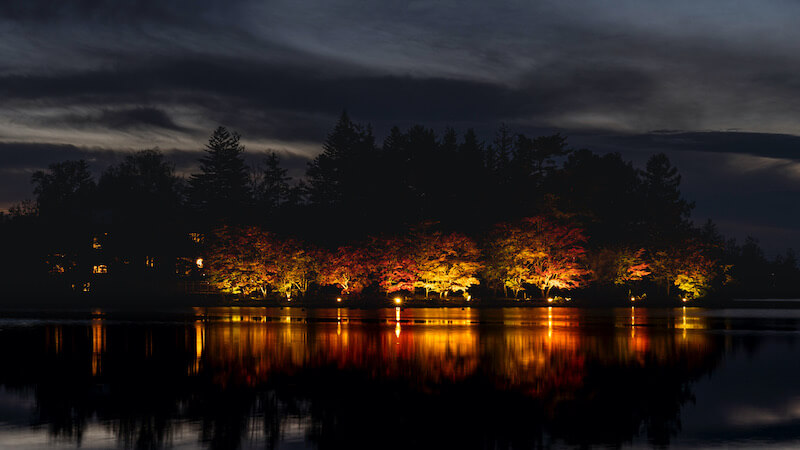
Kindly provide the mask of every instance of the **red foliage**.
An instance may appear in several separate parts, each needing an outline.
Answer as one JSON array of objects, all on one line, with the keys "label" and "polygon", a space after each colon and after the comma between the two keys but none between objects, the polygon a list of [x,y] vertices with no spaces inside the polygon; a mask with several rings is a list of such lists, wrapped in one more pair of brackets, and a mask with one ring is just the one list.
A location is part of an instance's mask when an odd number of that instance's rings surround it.
[{"label": "red foliage", "polygon": [[388,238],[378,242],[380,250],[380,255],[376,258],[375,265],[379,285],[386,292],[390,294],[394,292],[403,291],[413,292],[418,279],[416,262],[412,254],[411,246],[407,239],[399,238]]},{"label": "red foliage", "polygon": [[370,284],[370,275],[374,259],[372,254],[367,248],[352,246],[341,246],[334,252],[324,255],[319,269],[318,280],[321,285],[335,285],[341,289],[342,294],[357,294]]}]

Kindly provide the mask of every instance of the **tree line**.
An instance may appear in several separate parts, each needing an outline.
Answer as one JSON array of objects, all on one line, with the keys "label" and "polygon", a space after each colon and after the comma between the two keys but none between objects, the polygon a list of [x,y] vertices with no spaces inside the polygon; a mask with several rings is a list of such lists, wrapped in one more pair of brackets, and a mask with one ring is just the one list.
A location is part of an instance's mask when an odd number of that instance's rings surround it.
[{"label": "tree line", "polygon": [[[343,113],[301,179],[291,178],[276,151],[254,166],[247,165],[240,136],[221,127],[212,132],[195,174],[179,177],[164,152],[143,150],[104,170],[97,180],[84,160],[58,162],[31,176],[35,200],[18,204],[0,218],[0,238],[8,254],[2,272],[22,291],[53,285],[78,289],[89,271],[113,273],[114,286],[164,285],[179,276],[203,276],[224,291],[251,294],[299,295],[331,285],[344,294],[397,292],[490,297],[573,295],[595,298],[741,296],[795,296],[800,290],[797,264],[792,251],[769,261],[753,238],[740,244],[722,237],[712,222],[696,227],[689,219],[694,205],[680,193],[681,175],[664,154],[653,155],[642,170],[615,153],[600,155],[584,149],[571,149],[563,135],[530,137],[501,126],[489,142],[482,141],[472,129],[460,134],[449,128],[440,134],[420,124],[404,130],[394,127],[379,145],[370,126],[356,123]],[[206,262],[203,267],[193,267],[201,255]]]}]

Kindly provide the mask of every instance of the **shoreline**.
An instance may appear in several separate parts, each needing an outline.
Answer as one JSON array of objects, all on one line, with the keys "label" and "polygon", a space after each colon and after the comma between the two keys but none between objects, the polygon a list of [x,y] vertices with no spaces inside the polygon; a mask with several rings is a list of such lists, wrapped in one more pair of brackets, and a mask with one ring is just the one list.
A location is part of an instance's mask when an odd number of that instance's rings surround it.
[{"label": "shoreline", "polygon": [[114,310],[144,313],[157,313],[169,310],[184,310],[188,308],[228,307],[269,308],[334,309],[338,308],[367,310],[393,308],[412,309],[468,308],[473,309],[524,308],[546,308],[609,309],[626,307],[647,308],[675,308],[686,307],[712,309],[800,309],[800,299],[783,299],[775,298],[753,299],[722,299],[692,300],[684,303],[677,300],[656,299],[627,302],[620,300],[576,299],[572,301],[555,301],[551,303],[538,299],[534,300],[474,300],[406,299],[397,304],[392,300],[384,298],[380,299],[370,298],[345,300],[338,302],[332,299],[307,299],[295,301],[259,300],[235,300],[216,295],[212,296],[199,295],[157,296],[143,294],[135,296],[128,295],[110,296],[19,296],[0,300],[0,317],[6,312],[25,311],[51,313],[59,311]]}]

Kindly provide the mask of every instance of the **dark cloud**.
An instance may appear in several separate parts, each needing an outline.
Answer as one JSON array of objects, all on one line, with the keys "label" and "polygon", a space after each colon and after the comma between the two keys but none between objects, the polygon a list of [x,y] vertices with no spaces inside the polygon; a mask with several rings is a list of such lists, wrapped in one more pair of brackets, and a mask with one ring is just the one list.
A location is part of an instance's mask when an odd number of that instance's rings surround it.
[{"label": "dark cloud", "polygon": [[421,121],[454,120],[492,120],[502,117],[513,117],[542,106],[530,94],[494,84],[460,80],[390,76],[353,75],[349,76],[321,75],[302,67],[293,68],[262,65],[232,59],[212,61],[192,60],[155,63],[151,65],[65,75],[26,76],[13,75],[0,78],[0,95],[11,101],[34,100],[57,104],[65,102],[91,104],[100,104],[148,99],[153,101],[195,104],[215,109],[227,101],[231,112],[238,106],[310,112],[337,113],[344,108],[351,109],[366,117],[373,117],[377,120],[414,117]]},{"label": "dark cloud", "polygon": [[209,0],[78,0],[66,2],[33,0],[0,2],[0,153],[0,197],[11,198],[29,190],[26,177],[30,171],[64,159],[88,158],[96,171],[119,161],[129,150],[157,146],[165,148],[181,173],[190,173],[209,133],[219,124],[241,132],[252,163],[270,146],[282,151],[294,174],[300,174],[343,108],[357,120],[372,123],[379,138],[393,125],[425,124],[441,131],[446,124],[462,131],[470,126],[489,141],[500,121],[530,135],[564,132],[575,146],[602,152],[618,151],[641,167],[653,152],[667,152],[683,172],[686,195],[698,200],[697,218],[718,217],[732,230],[798,229],[793,192],[800,190],[797,150],[800,130],[794,118],[800,110],[799,59],[794,44],[800,37],[795,22],[800,6],[778,0],[723,2],[621,0],[613,6],[582,0],[551,2],[382,2],[294,0],[213,2]]},{"label": "dark cloud", "polygon": [[52,125],[63,125],[81,127],[95,127],[126,130],[131,130],[151,128],[182,132],[188,130],[184,127],[177,125],[170,115],[162,109],[150,107],[138,107],[112,110],[104,109],[96,113],[78,114],[70,114],[47,121]]},{"label": "dark cloud", "polygon": [[639,149],[644,151],[659,152],[678,150],[685,151],[699,151],[721,153],[747,154],[765,157],[800,160],[800,136],[785,134],[744,132],[740,131],[717,131],[695,132],[675,130],[658,130],[645,134],[602,136],[596,138],[596,145],[608,146],[616,148]]},{"label": "dark cloud", "polygon": [[168,2],[157,0],[73,0],[64,2],[47,0],[28,0],[24,1],[12,1],[0,3],[0,15],[8,21],[41,23],[49,24],[55,21],[87,22],[98,21],[117,24],[150,21],[171,24],[187,23],[205,17],[213,17],[214,14],[223,15],[226,11],[230,12],[235,11],[235,5],[243,2],[235,0],[226,1],[224,5],[212,1],[196,0],[172,0]]}]

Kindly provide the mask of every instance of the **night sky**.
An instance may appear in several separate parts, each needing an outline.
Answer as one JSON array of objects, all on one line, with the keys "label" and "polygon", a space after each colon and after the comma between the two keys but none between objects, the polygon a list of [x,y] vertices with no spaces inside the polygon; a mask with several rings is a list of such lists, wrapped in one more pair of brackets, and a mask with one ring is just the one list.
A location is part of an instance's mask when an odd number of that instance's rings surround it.
[{"label": "night sky", "polygon": [[514,131],[535,135],[560,131],[568,136],[573,147],[602,152],[617,151],[640,167],[654,152],[666,152],[682,172],[684,195],[697,202],[693,217],[698,223],[713,217],[723,232],[740,239],[749,234],[756,236],[770,253],[789,247],[800,249],[800,77],[799,27],[800,3],[791,1],[518,1],[500,2],[472,1],[406,2],[343,1],[73,0],[13,0],[0,2],[0,209],[31,196],[30,173],[58,160],[86,158],[98,172],[130,151],[157,147],[170,154],[180,173],[189,173],[208,136],[218,124],[239,131],[249,152],[281,150],[294,174],[299,176],[344,107],[356,121],[371,122],[380,141],[390,126],[422,123],[441,132],[447,124],[462,132],[471,126],[488,142],[502,121]]}]

